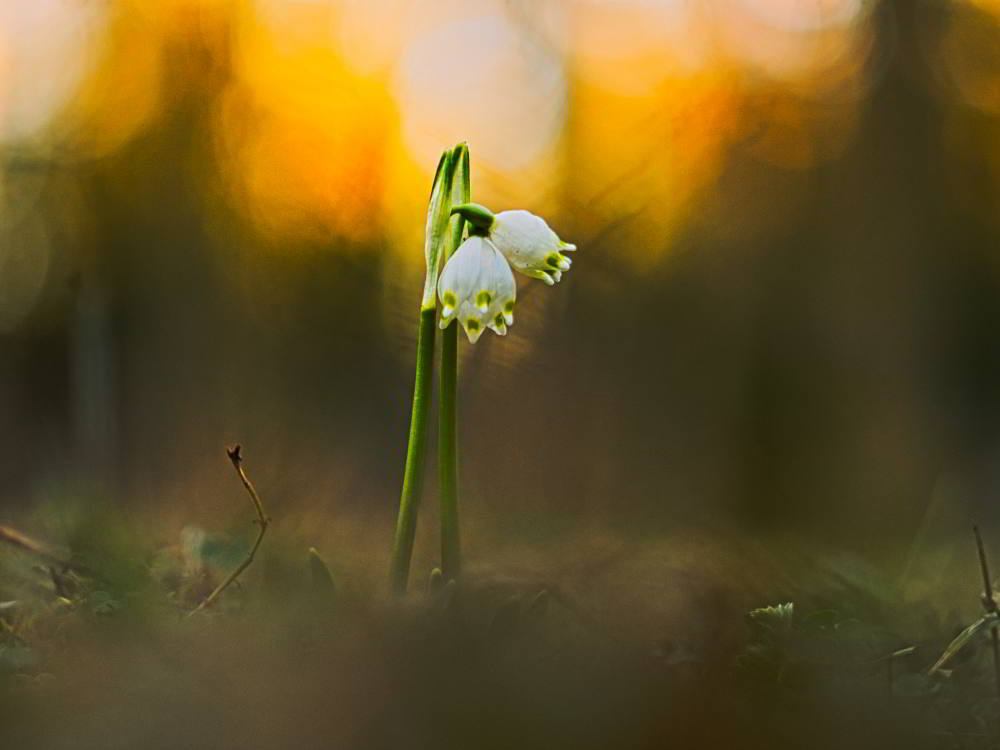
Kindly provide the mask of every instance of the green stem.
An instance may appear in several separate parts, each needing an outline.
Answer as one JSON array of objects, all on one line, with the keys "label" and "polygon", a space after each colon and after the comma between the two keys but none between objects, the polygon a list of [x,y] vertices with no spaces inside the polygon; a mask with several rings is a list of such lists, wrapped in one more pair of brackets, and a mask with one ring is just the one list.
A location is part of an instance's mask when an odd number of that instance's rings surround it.
[{"label": "green stem", "polygon": [[393,592],[400,595],[406,592],[416,528],[417,514],[421,497],[423,480],[424,458],[426,452],[427,422],[431,399],[434,344],[436,329],[436,307],[421,309],[417,341],[417,360],[412,411],[404,476],[393,546],[390,570],[390,584]]},{"label": "green stem", "polygon": [[426,269],[417,340],[417,358],[411,419],[404,476],[390,565],[390,585],[394,594],[405,594],[408,580],[422,488],[428,416],[431,402],[436,314],[437,282],[442,252],[447,255],[449,243],[454,238],[450,230],[453,224],[450,213],[456,171],[463,162],[462,155],[468,149],[462,145],[445,151],[440,158],[431,191],[426,221],[424,250]]},{"label": "green stem", "polygon": [[457,374],[458,324],[453,324],[443,332],[441,350],[439,422],[439,481],[441,536],[441,562],[442,572],[446,580],[457,578],[460,572],[460,541],[458,519],[457,419]]},{"label": "green stem", "polygon": [[[441,536],[441,565],[444,578],[448,580],[458,578],[461,568],[460,532],[458,514],[458,460],[457,427],[458,331],[459,326],[456,321],[444,331],[442,339],[439,405],[439,443],[438,447]],[[457,165],[451,196],[451,204],[468,204],[471,200],[471,188],[469,164],[469,153],[467,147],[462,147],[461,157]],[[455,215],[453,221],[451,241],[446,249],[445,262],[461,243],[465,226],[464,216]]]}]

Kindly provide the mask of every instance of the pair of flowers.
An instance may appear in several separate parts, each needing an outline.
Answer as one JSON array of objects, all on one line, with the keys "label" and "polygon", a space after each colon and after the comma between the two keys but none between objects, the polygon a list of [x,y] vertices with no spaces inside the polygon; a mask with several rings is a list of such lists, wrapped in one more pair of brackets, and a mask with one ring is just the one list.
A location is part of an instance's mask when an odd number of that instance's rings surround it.
[{"label": "pair of flowers", "polygon": [[438,295],[442,305],[440,325],[444,329],[456,319],[462,326],[470,342],[475,343],[487,327],[502,336],[513,323],[513,314],[516,298],[516,284],[511,268],[551,286],[560,281],[563,273],[570,269],[572,261],[565,253],[575,250],[576,246],[562,241],[543,219],[523,210],[504,211],[496,214],[477,204],[468,203],[453,207],[450,213],[462,215],[469,223],[470,235],[446,262],[438,282]]}]

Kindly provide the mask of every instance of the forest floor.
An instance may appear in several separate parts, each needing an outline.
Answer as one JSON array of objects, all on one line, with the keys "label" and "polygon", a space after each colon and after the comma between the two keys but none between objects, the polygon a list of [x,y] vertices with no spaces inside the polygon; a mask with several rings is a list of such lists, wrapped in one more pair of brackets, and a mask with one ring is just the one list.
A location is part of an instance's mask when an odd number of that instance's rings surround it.
[{"label": "forest floor", "polygon": [[309,549],[307,534],[274,524],[253,563],[206,608],[197,607],[244,559],[259,531],[208,534],[192,526],[181,529],[173,541],[151,538],[148,530],[109,509],[62,513],[59,525],[19,519],[59,539],[0,528],[0,746],[24,748],[659,748],[663,747],[814,748],[983,748],[1000,746],[1000,702],[989,615],[946,664],[933,668],[955,637],[984,614],[981,573],[970,533],[967,575],[936,597],[906,594],[860,558],[735,537],[689,533],[649,540],[592,533],[560,544],[512,543],[449,584],[425,570],[412,576],[409,595],[399,600],[386,595],[382,558],[370,550]]}]

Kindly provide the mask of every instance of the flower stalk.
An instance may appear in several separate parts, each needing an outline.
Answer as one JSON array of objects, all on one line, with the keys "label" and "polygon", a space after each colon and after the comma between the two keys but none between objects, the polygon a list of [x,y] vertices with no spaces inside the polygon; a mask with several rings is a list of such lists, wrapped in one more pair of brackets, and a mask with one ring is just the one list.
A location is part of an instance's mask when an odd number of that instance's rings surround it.
[{"label": "flower stalk", "polygon": [[[458,325],[449,325],[442,333],[439,409],[439,443],[438,447],[441,538],[441,568],[444,580],[457,579],[461,569],[460,538],[458,515],[458,460],[457,425]],[[466,204],[470,201],[471,185],[468,148],[464,147],[459,157],[455,172],[451,196],[453,204]],[[462,243],[466,220],[462,215],[452,212],[452,232],[443,262],[447,262]]]},{"label": "flower stalk", "polygon": [[441,254],[446,242],[451,242],[450,230],[452,222],[450,215],[454,176],[463,151],[467,154],[467,148],[463,145],[442,153],[435,176],[428,208],[425,236],[426,274],[417,333],[417,356],[413,399],[404,475],[390,564],[390,587],[396,595],[403,595],[407,588],[419,506],[421,500],[427,437],[427,426],[432,394],[434,349],[436,329],[436,290]]}]

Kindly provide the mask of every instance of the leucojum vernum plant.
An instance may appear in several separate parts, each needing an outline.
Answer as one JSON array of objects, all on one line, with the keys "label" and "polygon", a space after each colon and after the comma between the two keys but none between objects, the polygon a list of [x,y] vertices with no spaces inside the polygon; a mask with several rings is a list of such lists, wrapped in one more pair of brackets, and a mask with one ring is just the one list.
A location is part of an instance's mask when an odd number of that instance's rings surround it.
[{"label": "leucojum vernum plant", "polygon": [[417,357],[408,445],[390,569],[390,585],[397,595],[406,592],[421,494],[432,383],[436,327],[443,329],[440,356],[438,455],[441,532],[441,569],[445,580],[457,579],[461,566],[458,503],[457,381],[458,326],[462,326],[471,345],[488,329],[502,337],[513,324],[517,287],[512,269],[552,287],[573,264],[567,253],[577,248],[562,241],[543,219],[521,209],[495,213],[472,201],[468,147],[464,143],[442,153],[436,172],[428,208],[425,233],[426,274],[417,333]]}]

